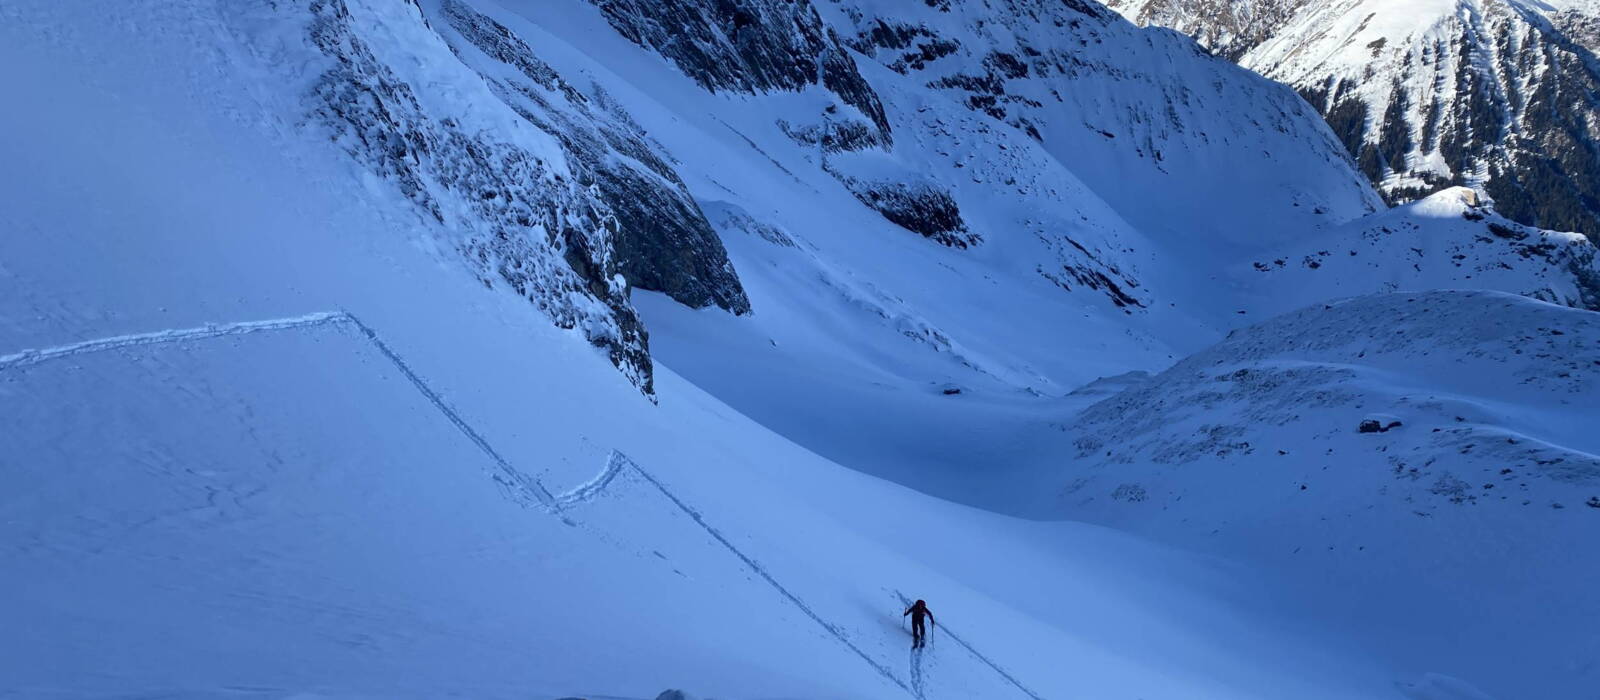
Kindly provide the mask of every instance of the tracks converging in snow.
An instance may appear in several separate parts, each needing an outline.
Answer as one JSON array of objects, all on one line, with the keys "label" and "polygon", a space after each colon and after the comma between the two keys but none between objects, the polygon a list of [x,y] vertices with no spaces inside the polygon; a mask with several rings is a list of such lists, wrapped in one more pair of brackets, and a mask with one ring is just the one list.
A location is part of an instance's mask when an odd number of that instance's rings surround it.
[{"label": "tracks converging in snow", "polygon": [[[955,633],[946,625],[942,623],[938,625],[941,632],[962,647],[976,659],[989,667],[999,675],[1003,680],[1034,700],[1043,700],[1042,697],[1025,686],[1010,673],[995,662],[981,653]],[[919,650],[914,650],[912,657],[912,672],[914,686],[920,687],[922,680],[922,671],[921,667],[922,655]],[[912,600],[899,591],[894,592],[904,606],[910,607]]]},{"label": "tracks converging in snow", "polygon": [[[496,481],[514,493],[514,499],[525,505],[537,504],[552,514],[560,515],[563,511],[591,501],[602,494],[626,470],[632,470],[748,568],[837,641],[869,665],[873,670],[918,700],[925,698],[921,650],[913,650],[909,680],[902,679],[854,642],[843,628],[825,619],[816,609],[783,583],[751,555],[745,552],[705,519],[703,514],[667,487],[665,483],[619,451],[612,450],[603,469],[591,479],[561,494],[552,494],[540,481],[517,470],[394,350],[372,328],[347,311],[336,311],[273,319],[222,324],[113,336],[46,348],[25,350],[0,356],[0,372],[81,355],[144,346],[236,336],[273,331],[298,330],[321,327],[340,327],[354,330],[391,363],[450,423],[497,466]],[[1043,700],[999,666],[941,624],[945,634],[1033,700]],[[909,604],[908,598],[896,591],[902,602]]]}]

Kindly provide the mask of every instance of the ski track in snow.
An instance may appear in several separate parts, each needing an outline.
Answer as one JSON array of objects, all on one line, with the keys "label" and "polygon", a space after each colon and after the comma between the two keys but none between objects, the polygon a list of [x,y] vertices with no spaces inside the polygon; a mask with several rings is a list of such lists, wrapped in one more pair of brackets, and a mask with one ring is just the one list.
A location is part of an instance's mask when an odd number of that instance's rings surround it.
[{"label": "ski track in snow", "polygon": [[604,469],[590,480],[554,497],[554,502],[557,509],[563,509],[590,501],[602,493],[631,461],[621,453],[613,450]]},{"label": "ski track in snow", "polygon": [[[540,481],[517,470],[476,431],[369,326],[350,313],[342,311],[314,313],[296,317],[232,323],[108,337],[42,349],[28,349],[0,357],[0,371],[109,350],[258,333],[330,326],[354,329],[385,357],[430,403],[499,468],[495,481],[521,495],[520,503],[536,502],[554,515],[600,496],[627,467],[633,470],[777,592],[882,676],[919,700],[925,697],[921,650],[912,649],[908,684],[854,643],[842,628],[824,619],[815,609],[775,578],[764,566],[740,549],[699,512],[669,489],[664,483],[621,452],[612,450],[605,466],[594,478],[558,495],[552,495]],[[1013,676],[945,627],[944,633],[1033,700],[1043,700],[1016,680]],[[901,601],[909,606],[909,600],[896,590]]]},{"label": "ski track in snow", "polygon": [[16,353],[0,356],[0,370],[26,366],[73,356],[121,348],[246,334],[265,331],[295,329],[352,322],[354,318],[343,312],[322,312],[297,317],[225,324],[210,324],[197,328],[168,330],[139,334],[120,335],[42,349],[26,349]]},{"label": "ski track in snow", "polygon": [[807,603],[783,585],[756,560],[742,551],[717,529],[706,521],[701,513],[679,498],[659,480],[620,452],[613,451],[610,463],[621,461],[632,467],[634,471],[651,484],[718,542],[789,601],[845,646],[861,658],[880,674],[919,700],[923,698],[922,693],[896,676],[884,665],[876,660],[855,644],[841,628],[825,620]]},{"label": "ski track in snow", "polygon": [[923,649],[913,646],[910,653],[909,671],[911,684],[914,694],[919,697],[923,697],[924,691],[924,682],[921,665]]},{"label": "ski track in snow", "polygon": [[[1034,700],[1044,700],[1041,696],[1029,689],[1003,668],[962,639],[947,626],[939,623],[938,627],[943,630],[944,634],[968,651],[971,655],[992,669],[1003,679]],[[921,654],[913,653],[913,673],[919,684],[921,677]],[[909,598],[899,591],[894,591],[902,604],[908,607],[913,603]]]},{"label": "ski track in snow", "polygon": [[514,494],[513,498],[524,504],[533,501],[552,511],[560,510],[558,502],[539,481],[516,470],[394,351],[373,329],[347,311],[315,313],[296,317],[210,325],[195,328],[163,330],[149,333],[114,336],[43,349],[30,349],[0,357],[0,371],[86,354],[133,347],[243,335],[267,331],[294,330],[324,326],[353,328],[398,369],[404,377],[466,437],[494,462],[500,472],[494,479]]}]

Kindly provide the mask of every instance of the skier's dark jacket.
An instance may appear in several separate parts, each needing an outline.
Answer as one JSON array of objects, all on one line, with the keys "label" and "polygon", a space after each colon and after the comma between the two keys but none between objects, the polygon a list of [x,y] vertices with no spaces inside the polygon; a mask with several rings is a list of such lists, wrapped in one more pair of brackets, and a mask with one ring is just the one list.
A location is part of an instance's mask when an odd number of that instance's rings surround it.
[{"label": "skier's dark jacket", "polygon": [[914,627],[921,627],[925,615],[931,623],[933,616],[923,600],[918,600],[904,612],[902,616],[911,615]]}]

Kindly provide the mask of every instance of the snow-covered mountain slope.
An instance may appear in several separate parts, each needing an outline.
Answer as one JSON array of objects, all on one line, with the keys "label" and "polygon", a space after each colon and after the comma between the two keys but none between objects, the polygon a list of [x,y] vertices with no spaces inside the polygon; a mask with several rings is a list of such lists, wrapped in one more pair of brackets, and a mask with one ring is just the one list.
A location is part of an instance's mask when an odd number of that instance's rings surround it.
[{"label": "snow-covered mountain slope", "polygon": [[[1349,616],[1373,589],[1292,566],[1248,532],[1204,538],[1158,517],[1146,529],[1115,508],[1054,500],[1080,447],[1062,426],[1173,379],[1157,371],[1273,308],[1266,299],[1312,283],[1247,267],[1262,257],[1411,221],[1451,240],[1506,223],[1467,206],[1434,223],[1440,202],[1360,218],[1378,201],[1313,114],[1288,91],[1089,3],[633,2],[602,0],[296,0],[251,4],[195,0],[82,8],[43,0],[0,3],[0,82],[19,108],[0,116],[0,455],[0,616],[27,634],[0,637],[0,689],[28,697],[165,696],[649,697],[668,685],[724,697],[1464,698],[1481,676],[1506,697],[1584,687],[1594,670],[1553,650],[1556,666],[1526,686],[1507,680],[1525,659],[1479,655],[1486,639],[1540,651],[1573,628],[1454,622],[1425,606]],[[1516,243],[1467,244],[1474,266],[1514,265],[1470,282],[1582,301],[1554,235],[1521,230]],[[1396,264],[1340,275],[1339,294],[1460,280]],[[932,649],[907,652],[901,596],[926,598],[939,616]],[[1544,324],[1546,306],[1468,294],[1451,318],[1494,312]],[[1543,434],[1519,417],[1461,415],[1583,452],[1575,422]],[[1240,496],[1206,516],[1270,505],[1275,494],[1220,480]],[[1473,366],[1501,389],[1521,384],[1523,366]],[[1142,530],[1149,538],[1083,524],[1022,519],[1068,514]],[[1183,487],[1188,476],[1151,468],[1146,494]],[[1322,521],[1283,519],[1282,538],[1318,536]],[[1382,641],[1394,628],[1437,631],[1448,643],[1408,634],[1405,649]],[[1393,327],[1376,310],[1340,332]],[[1392,556],[1432,557],[1421,534]],[[1541,548],[1532,519],[1507,526]]]},{"label": "snow-covered mountain slope", "polygon": [[1325,300],[1381,292],[1439,289],[1487,289],[1504,291],[1580,309],[1600,310],[1600,265],[1594,245],[1580,234],[1543,231],[1512,222],[1484,205],[1475,191],[1457,186],[1424,199],[1336,227],[1233,269],[1233,283],[1249,290],[1240,305],[1250,318],[1265,318]]},{"label": "snow-covered mountain slope", "polygon": [[1140,26],[1155,26],[1173,29],[1191,37],[1207,50],[1230,60],[1237,60],[1251,49],[1269,39],[1303,7],[1312,4],[1312,0],[1110,0],[1105,4]]},{"label": "snow-covered mountain slope", "polygon": [[[654,296],[639,296],[661,360],[748,415],[836,461],[966,503],[1005,509],[1004,472],[1049,459],[1028,436],[1043,428],[1035,398],[1060,395],[1099,377],[1160,367],[1219,338],[1228,328],[1299,306],[1280,303],[1298,293],[1286,276],[1261,276],[1250,264],[1309,247],[1297,260],[1343,237],[1330,205],[1251,196],[1242,184],[1225,202],[1200,202],[1188,186],[1159,191],[1160,177],[1117,178],[1097,168],[1139,169],[1148,162],[1114,150],[1097,164],[1080,153],[1067,155],[970,107],[968,98],[943,86],[928,90],[929,70],[960,70],[964,56],[1025,55],[999,7],[980,33],[977,6],[945,12],[896,5],[909,42],[936,43],[935,35],[959,40],[961,47],[922,66],[856,62],[887,120],[889,140],[848,136],[879,133],[873,121],[832,92],[813,85],[797,96],[780,89],[708,103],[692,99],[703,60],[604,35],[617,19],[511,4],[524,23],[502,17],[568,73],[628,86],[613,91],[668,148],[724,239],[757,311],[747,318],[691,311]],[[1055,43],[1052,56],[1086,63],[1070,75],[1034,72],[1004,85],[1059,85],[1067,99],[1046,112],[1059,120],[1102,108],[1083,87],[1097,84],[1107,99],[1154,105],[1191,72],[1242,85],[1233,95],[1268,94],[1273,100],[1230,102],[1229,111],[1277,113],[1279,99],[1299,101],[1227,64],[1186,50],[1154,74],[1138,66],[1156,36],[1158,49],[1184,43],[1161,32],[1141,32],[1110,16],[1066,8],[1064,16],[1120,42],[1116,52]],[[857,200],[861,183],[915,183],[949,196],[967,238],[934,246]],[[1337,181],[1350,195],[1345,217],[1363,213],[1358,180],[1330,143],[1320,152],[1273,129],[1258,129],[1251,138],[1296,152],[1301,169],[1258,173],[1307,188]],[[1564,265],[1511,255],[1491,255],[1514,270],[1453,284],[1523,293],[1555,288],[1570,296],[1580,286]],[[1336,296],[1428,286],[1434,282],[1394,257],[1396,264],[1335,278]],[[1257,151],[1196,142],[1188,145],[1197,158],[1254,158]],[[1181,101],[1165,111],[1199,123],[1216,117]],[[1102,202],[1090,183],[1110,184],[1119,200]],[[1466,221],[1446,235],[1476,246]],[[1153,213],[1165,202],[1179,201],[1187,216]],[[1294,120],[1324,134],[1301,106]],[[841,21],[867,21],[861,11],[846,7]],[[585,47],[562,48],[572,35],[586,37]],[[1224,180],[1190,173],[1204,188]],[[1232,245],[1219,244],[1215,228],[1223,226]],[[747,48],[746,53],[767,57],[778,50]],[[1229,208],[1253,210],[1233,218],[1222,215]],[[759,62],[732,75],[758,74]],[[820,5],[824,19],[841,9]]]},{"label": "snow-covered mountain slope", "polygon": [[1276,36],[1245,56],[1241,64],[1298,87],[1347,143],[1362,169],[1394,200],[1404,201],[1448,183],[1481,187],[1509,218],[1542,228],[1600,234],[1600,99],[1600,68],[1592,54],[1598,47],[1567,35],[1564,25],[1583,17],[1598,17],[1595,7],[1502,0],[1474,2],[1464,0],[1403,5],[1337,1],[1301,13]]},{"label": "snow-covered mountain slope", "polygon": [[[662,149],[691,193],[728,240],[763,241],[755,260],[733,260],[735,267],[782,264],[782,271],[825,291],[820,298],[799,298],[786,292],[749,298],[757,316],[832,315],[840,303],[848,310],[844,318],[904,351],[877,352],[871,363],[901,375],[899,355],[926,356],[945,370],[1011,386],[1068,388],[1087,376],[1053,372],[1061,349],[1113,338],[1128,356],[1168,358],[1171,344],[1194,348],[1216,336],[1171,306],[1181,295],[1158,286],[1157,247],[1053,154],[1025,135],[973,112],[910,79],[828,47],[832,29],[801,31],[816,36],[832,79],[800,80],[822,71],[773,62],[777,56],[804,62],[781,26],[823,21],[808,3],[778,3],[752,16],[774,26],[749,25],[719,50],[662,53],[638,23],[684,22],[679,35],[721,31],[716,7],[687,3],[661,17],[617,4],[503,2],[476,6],[488,21],[517,37],[572,85],[598,84]],[[459,51],[460,59],[491,79],[505,69],[493,53]],[[1106,329],[1089,335],[1057,323],[1040,327],[1017,320],[1069,317]],[[423,3],[430,22],[443,26],[450,4]],[[985,311],[1004,308],[1008,314],[985,319]],[[937,380],[919,369],[917,381]]]},{"label": "snow-covered mountain slope", "polygon": [[[0,392],[0,618],[0,684],[19,697],[649,697],[671,685],[718,697],[1400,697],[1391,680],[1403,674],[1322,633],[1315,617],[1293,617],[1257,574],[1087,525],[1029,522],[950,504],[843,468],[763,427],[664,367],[656,371],[657,404],[590,346],[592,328],[560,329],[529,304],[526,290],[483,280],[484,268],[462,259],[452,228],[496,223],[446,174],[448,129],[461,129],[464,154],[498,154],[482,177],[524,174],[511,142],[551,173],[530,181],[599,209],[603,189],[556,187],[580,167],[557,138],[468,119],[513,118],[487,81],[447,50],[442,16],[377,0],[264,7],[181,0],[77,9],[57,2],[8,3],[0,9],[0,83],[25,110],[0,110],[0,117]],[[320,28],[368,77],[345,85],[382,130],[329,131],[314,108],[330,59],[306,28]],[[927,598],[938,616],[931,648],[908,654],[900,595]],[[895,249],[953,261],[961,253],[907,233]],[[754,150],[714,121],[725,136],[704,141],[710,157]],[[863,208],[856,233],[889,237],[893,226]],[[364,55],[428,75],[386,78]],[[731,183],[750,172],[748,157],[728,159]],[[425,64],[401,48],[439,48]],[[390,170],[374,171],[371,153],[393,156]],[[746,319],[707,308],[687,313]],[[750,227],[779,241],[782,229]]]},{"label": "snow-covered mountain slope", "polygon": [[1140,229],[1173,245],[1206,239],[1192,254],[1208,254],[1219,242],[1248,247],[1321,223],[1346,220],[1373,211],[1377,198],[1353,171],[1321,121],[1287,90],[1197,51],[1191,42],[1166,32],[1142,30],[1096,3],[1035,1],[906,3],[846,0],[830,10],[853,35],[851,44],[893,70],[939,90],[975,111],[1030,135]]},{"label": "snow-covered mountain slope", "polygon": [[228,27],[249,50],[271,58],[279,74],[259,78],[306,83],[307,128],[325,130],[357,163],[411,200],[419,215],[432,220],[434,240],[459,252],[486,285],[503,284],[524,295],[562,327],[582,329],[647,394],[652,388],[646,335],[627,299],[628,283],[664,290],[692,306],[715,304],[740,313],[749,307],[718,241],[677,179],[620,111],[571,88],[516,40],[478,22],[470,8],[450,3],[447,23],[483,50],[496,52],[520,72],[486,83],[458,59],[460,47],[447,45],[422,19],[414,2],[378,9],[338,2],[300,2],[232,8]]},{"label": "snow-covered mountain slope", "polygon": [[1275,562],[1278,571],[1298,571],[1344,592],[1325,601],[1330,611],[1378,633],[1371,643],[1399,660],[1466,678],[1494,697],[1580,697],[1595,677],[1600,648],[1592,623],[1600,609],[1589,584],[1600,572],[1596,558],[1583,555],[1600,533],[1600,450],[1593,428],[1600,420],[1600,315],[1488,292],[1428,292],[1369,296],[1317,305],[1236,332],[1223,342],[1076,414],[1062,425],[1072,450],[1034,488],[1043,507],[1214,551]]},{"label": "snow-covered mountain slope", "polygon": [[1530,2],[1523,0],[1436,0],[1402,3],[1360,0],[1237,3],[1220,12],[1208,1],[1172,0],[1161,2],[1122,2],[1113,5],[1137,22],[1173,27],[1266,76],[1292,85],[1319,109],[1361,167],[1391,202],[1408,202],[1448,185],[1468,185],[1486,192],[1505,216],[1525,224],[1598,236],[1600,228],[1600,67],[1595,58],[1600,7],[1591,2]]}]

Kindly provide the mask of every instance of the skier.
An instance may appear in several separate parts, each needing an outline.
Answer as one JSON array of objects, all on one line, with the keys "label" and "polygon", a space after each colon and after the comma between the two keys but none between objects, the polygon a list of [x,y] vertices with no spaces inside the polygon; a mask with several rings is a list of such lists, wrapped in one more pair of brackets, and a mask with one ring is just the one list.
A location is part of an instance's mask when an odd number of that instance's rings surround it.
[{"label": "skier", "polygon": [[919,599],[903,613],[902,617],[912,615],[913,648],[922,648],[925,644],[926,632],[924,626],[924,617],[926,616],[929,623],[933,624],[933,616],[923,600]]}]

